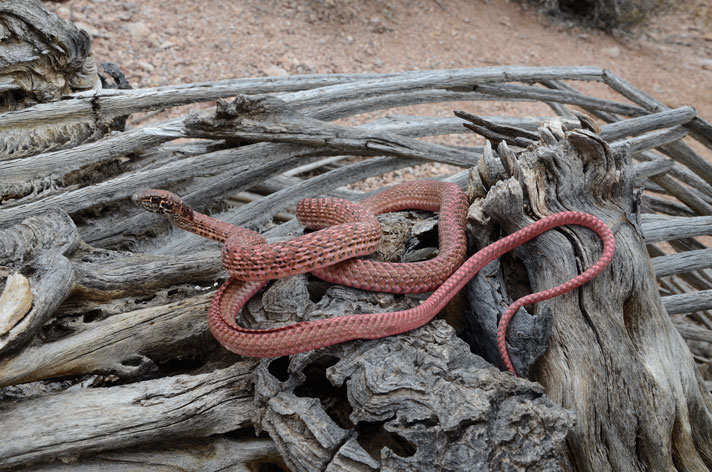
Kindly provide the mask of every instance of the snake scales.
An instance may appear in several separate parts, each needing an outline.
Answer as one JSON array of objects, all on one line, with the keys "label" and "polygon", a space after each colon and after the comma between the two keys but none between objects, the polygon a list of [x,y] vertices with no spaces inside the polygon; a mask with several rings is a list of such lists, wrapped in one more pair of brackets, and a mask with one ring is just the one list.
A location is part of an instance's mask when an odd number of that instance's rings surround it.
[{"label": "snake scales", "polygon": [[[612,258],[615,245],[612,231],[594,215],[578,212],[562,212],[544,218],[484,248],[466,260],[465,222],[468,203],[462,191],[454,184],[432,181],[419,181],[397,185],[357,204],[339,199],[304,199],[297,206],[297,217],[304,226],[317,231],[286,241],[269,245],[259,233],[232,225],[194,211],[177,196],[167,191],[149,189],[134,195],[133,200],[144,209],[166,215],[178,227],[223,243],[222,262],[231,276],[219,289],[212,301],[208,315],[209,328],[220,344],[235,353],[255,357],[276,357],[319,348],[354,339],[373,339],[398,334],[421,326],[433,318],[480,269],[503,254],[554,227],[572,224],[584,226],[596,232],[603,240],[603,252],[598,261],[580,275],[554,288],[523,297],[514,302],[502,316],[498,328],[497,342],[501,357],[508,370],[515,372],[507,351],[505,337],[509,321],[520,307],[557,296],[572,290],[592,279],[606,267]],[[270,280],[308,271],[327,281],[369,290],[402,293],[434,292],[417,307],[397,312],[349,315],[314,321],[308,321],[271,329],[244,329],[234,319],[244,304]],[[413,263],[384,263],[357,258],[372,253],[378,248],[381,232],[376,215],[406,209],[439,211],[439,255],[432,259]]]}]

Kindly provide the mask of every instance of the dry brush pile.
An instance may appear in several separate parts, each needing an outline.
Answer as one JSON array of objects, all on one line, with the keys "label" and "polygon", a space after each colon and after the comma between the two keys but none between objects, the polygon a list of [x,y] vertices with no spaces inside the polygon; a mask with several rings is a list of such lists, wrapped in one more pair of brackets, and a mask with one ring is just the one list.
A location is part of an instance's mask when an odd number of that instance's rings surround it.
[{"label": "dry brush pile", "polygon": [[[250,78],[148,89],[113,89],[97,86],[89,39],[27,1],[0,4],[4,29],[19,39],[17,49],[2,51],[4,113],[0,114],[0,274],[4,275],[0,343],[0,423],[6,433],[0,449],[1,467],[127,470],[139,464],[144,468],[268,470],[271,466],[302,470],[431,470],[438,464],[449,470],[521,469],[552,470],[699,470],[712,464],[712,402],[700,372],[709,381],[712,337],[712,250],[704,237],[712,233],[712,167],[699,153],[712,150],[712,127],[691,107],[670,109],[610,71],[594,67],[504,67],[395,73]],[[588,230],[574,227],[550,232],[483,270],[447,308],[443,317],[409,333],[380,340],[354,342],[276,360],[245,359],[222,350],[207,332],[206,311],[216,285],[225,279],[219,245],[172,228],[163,218],[134,207],[129,197],[145,187],[167,188],[181,195],[194,209],[263,233],[271,241],[302,232],[290,209],[304,196],[334,196],[356,201],[366,196],[347,184],[426,162],[446,163],[462,170],[440,177],[463,187],[469,196],[468,235],[472,251],[545,215],[564,210],[588,211],[612,226],[619,247],[613,262],[595,281],[570,294],[518,312],[507,337],[516,364],[532,381],[501,373],[495,341],[497,319],[513,298],[564,282],[597,259],[601,244]],[[249,303],[241,318],[248,326],[263,327],[353,312],[390,311],[418,304],[419,298],[365,292],[327,284],[307,275],[278,281]],[[437,218],[414,211],[382,217],[385,241],[376,258],[403,261],[423,259],[435,253]],[[457,116],[392,116],[356,126],[338,125],[335,121],[397,106],[457,101]],[[477,116],[479,101],[543,101],[553,112],[547,117]],[[127,115],[217,100],[218,106],[122,132]],[[423,137],[475,132],[488,139],[484,146],[437,145]],[[594,98],[575,89],[583,81],[602,82],[622,98]],[[37,57],[31,51],[44,44],[47,54]]]}]

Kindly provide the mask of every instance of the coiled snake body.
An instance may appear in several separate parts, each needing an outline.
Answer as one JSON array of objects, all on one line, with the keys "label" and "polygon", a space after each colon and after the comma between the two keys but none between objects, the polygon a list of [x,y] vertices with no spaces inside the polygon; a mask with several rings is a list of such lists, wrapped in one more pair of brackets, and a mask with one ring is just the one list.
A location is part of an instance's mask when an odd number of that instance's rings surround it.
[{"label": "coiled snake body", "polygon": [[[560,295],[589,281],[604,269],[612,259],[615,243],[611,230],[596,216],[579,212],[562,212],[544,218],[482,249],[463,263],[466,253],[465,222],[468,203],[462,191],[454,184],[432,181],[419,181],[397,185],[357,204],[339,199],[306,199],[299,202],[297,209],[298,220],[308,228],[319,230],[288,241],[270,244],[260,234],[195,212],[172,193],[160,190],[147,190],[134,195],[133,200],[144,209],[166,215],[180,228],[223,243],[222,261],[231,277],[221,286],[212,301],[208,315],[209,328],[220,344],[235,353],[255,357],[274,357],[306,351],[355,339],[373,339],[398,334],[421,326],[433,318],[480,269],[503,254],[554,227],[571,224],[585,226],[596,232],[603,240],[603,253],[594,265],[578,276],[557,287],[520,298],[507,309],[499,322],[497,340],[501,357],[508,370],[515,372],[507,351],[505,339],[508,322],[520,307]],[[270,280],[308,272],[328,281],[369,290],[399,293],[434,292],[418,306],[404,311],[370,314],[356,314],[298,323],[273,329],[245,329],[236,324],[235,317],[246,302]],[[353,258],[373,253],[378,247],[381,231],[376,215],[406,209],[416,209],[440,212],[438,229],[440,252],[434,259],[414,263],[386,263]]]}]

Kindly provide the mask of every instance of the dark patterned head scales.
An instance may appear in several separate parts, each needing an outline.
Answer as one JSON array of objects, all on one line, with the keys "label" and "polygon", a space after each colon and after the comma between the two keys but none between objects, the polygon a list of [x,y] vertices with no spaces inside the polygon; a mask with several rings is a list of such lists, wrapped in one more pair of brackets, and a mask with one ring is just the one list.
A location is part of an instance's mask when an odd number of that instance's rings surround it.
[{"label": "dark patterned head scales", "polygon": [[146,189],[133,195],[132,199],[135,204],[148,211],[171,216],[177,216],[189,219],[192,219],[192,211],[190,207],[184,204],[180,197],[169,191],[153,189]]}]

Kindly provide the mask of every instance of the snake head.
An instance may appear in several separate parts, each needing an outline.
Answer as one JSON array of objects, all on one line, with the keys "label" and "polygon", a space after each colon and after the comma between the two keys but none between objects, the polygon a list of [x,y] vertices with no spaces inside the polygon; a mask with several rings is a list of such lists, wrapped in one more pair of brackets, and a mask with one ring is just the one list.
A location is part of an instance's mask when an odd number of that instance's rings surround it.
[{"label": "snake head", "polygon": [[169,216],[180,216],[184,218],[192,219],[192,210],[186,205],[185,205],[180,197],[169,191],[152,189],[147,189],[137,193],[132,196],[132,201],[140,207],[148,211]]}]

